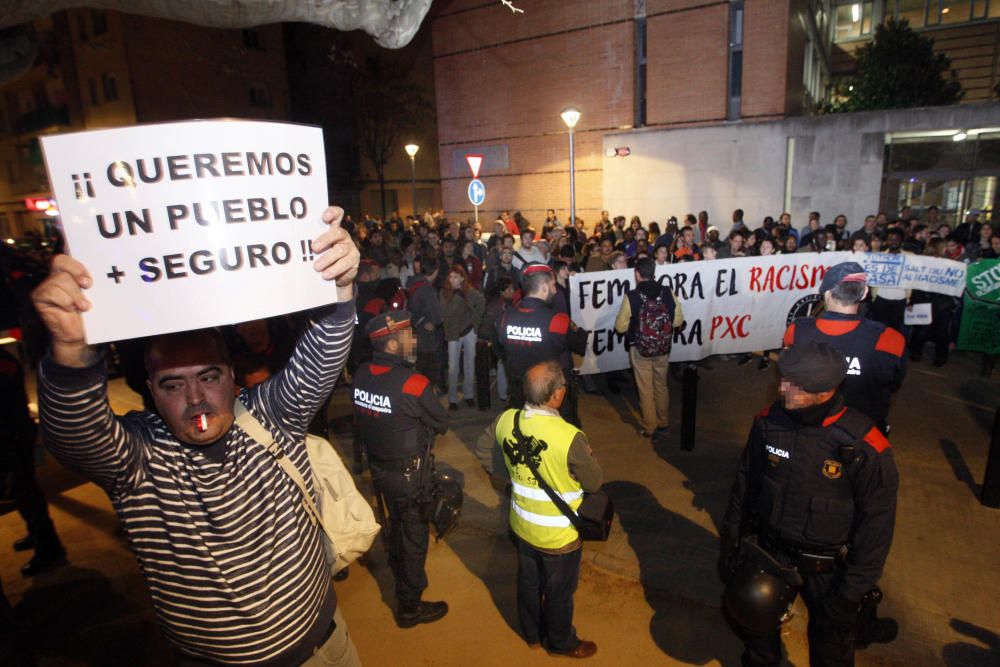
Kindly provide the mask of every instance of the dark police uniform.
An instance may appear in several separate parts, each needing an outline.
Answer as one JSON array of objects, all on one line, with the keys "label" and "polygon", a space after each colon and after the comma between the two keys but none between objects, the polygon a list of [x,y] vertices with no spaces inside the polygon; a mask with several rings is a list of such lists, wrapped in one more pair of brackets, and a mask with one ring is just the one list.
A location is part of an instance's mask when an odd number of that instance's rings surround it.
[{"label": "dark police uniform", "polygon": [[[760,544],[781,563],[795,565],[805,580],[800,592],[809,610],[808,633],[811,665],[853,665],[854,625],[862,599],[878,581],[890,547],[894,528],[898,478],[889,443],[868,417],[846,406],[838,393],[813,425],[795,422],[779,400],[756,417],[740,464],[721,531],[724,552],[735,549],[741,538],[756,534]],[[781,659],[780,632],[776,630],[769,636],[747,638],[743,665],[778,665]]]},{"label": "dark police uniform", "polygon": [[784,346],[815,341],[829,344],[845,356],[848,366],[847,375],[841,387],[845,403],[873,419],[883,434],[888,434],[888,417],[891,395],[901,387],[905,376],[905,339],[899,332],[881,323],[860,316],[825,311],[817,318],[799,318],[788,327],[784,336]]},{"label": "dark police uniform", "polygon": [[419,604],[423,590],[427,587],[425,564],[429,538],[428,524],[416,502],[430,480],[430,460],[426,455],[432,446],[435,433],[444,433],[448,426],[448,414],[435,397],[430,380],[407,365],[401,357],[376,351],[371,363],[365,364],[356,373],[352,390],[357,423],[363,435],[376,488],[385,497],[391,521],[391,546],[390,561],[396,580],[396,593],[401,608]]},{"label": "dark police uniform", "polygon": [[524,406],[523,378],[528,369],[541,362],[554,360],[559,362],[568,381],[567,396],[559,412],[565,419],[576,425],[580,424],[576,409],[577,395],[572,382],[573,364],[572,353],[583,354],[586,348],[587,332],[574,326],[567,313],[556,312],[550,305],[535,297],[525,297],[516,306],[507,308],[497,320],[495,326],[494,348],[504,363],[510,383],[511,406],[519,408]]}]

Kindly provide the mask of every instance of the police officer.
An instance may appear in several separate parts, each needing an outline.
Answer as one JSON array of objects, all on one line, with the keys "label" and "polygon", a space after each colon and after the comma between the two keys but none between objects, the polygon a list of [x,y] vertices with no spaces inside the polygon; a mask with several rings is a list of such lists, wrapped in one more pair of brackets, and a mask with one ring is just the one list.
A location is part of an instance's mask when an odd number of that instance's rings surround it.
[{"label": "police officer", "polygon": [[427,585],[425,563],[429,539],[428,521],[422,511],[432,476],[431,450],[435,433],[444,433],[448,426],[447,412],[436,399],[429,378],[411,369],[416,357],[416,342],[409,312],[402,310],[386,312],[373,318],[366,327],[373,349],[373,361],[360,367],[354,378],[353,395],[356,419],[365,443],[376,489],[386,499],[390,520],[390,565],[395,575],[398,606],[396,618],[399,627],[406,628],[438,620],[447,614],[448,603],[422,601],[421,596]]},{"label": "police officer", "polygon": [[[894,526],[898,478],[889,443],[869,418],[847,406],[838,389],[849,367],[841,352],[822,342],[798,343],[784,350],[778,359],[781,398],[756,417],[740,463],[721,530],[720,576],[727,581],[740,565],[740,549],[749,550],[743,539],[750,536],[780,564],[797,569],[802,579],[801,594],[809,611],[808,634],[811,666],[853,665],[855,626],[862,601],[880,577],[891,543]],[[782,657],[778,620],[764,635],[746,635],[743,665],[778,665]],[[727,596],[739,597],[739,591],[727,590]]]},{"label": "police officer", "polygon": [[824,301],[825,311],[817,318],[799,318],[787,328],[784,338],[785,347],[795,343],[817,341],[827,343],[844,355],[848,364],[847,375],[841,390],[846,404],[872,418],[885,436],[889,432],[888,416],[891,395],[901,387],[905,374],[905,339],[898,331],[876,321],[861,317],[857,311],[868,292],[864,267],[855,262],[845,262],[831,267],[824,276],[819,292]]},{"label": "police officer", "polygon": [[[510,384],[511,406],[519,408],[524,406],[523,378],[528,369],[538,363],[551,360],[558,362],[567,378],[572,378],[573,368],[572,353],[584,354],[587,341],[587,332],[573,324],[568,315],[554,310],[551,305],[557,291],[555,277],[551,268],[545,264],[526,264],[522,272],[521,283],[525,296],[516,306],[505,310],[495,323],[494,347],[499,358],[503,359]],[[576,389],[570,381],[560,414],[568,421],[579,426]]]}]

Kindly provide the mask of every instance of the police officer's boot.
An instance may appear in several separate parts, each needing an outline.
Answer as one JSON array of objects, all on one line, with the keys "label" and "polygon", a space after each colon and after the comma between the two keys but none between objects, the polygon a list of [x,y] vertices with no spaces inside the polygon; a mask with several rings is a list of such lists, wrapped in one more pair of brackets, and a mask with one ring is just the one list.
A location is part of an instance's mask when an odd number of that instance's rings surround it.
[{"label": "police officer's boot", "polygon": [[856,625],[855,647],[859,649],[867,648],[871,643],[887,643],[893,641],[898,636],[898,623],[892,618],[878,618],[877,613],[877,606],[882,600],[883,594],[879,586],[875,586],[863,597]]},{"label": "police officer's boot", "polygon": [[434,622],[444,617],[448,612],[448,604],[443,601],[435,602],[419,601],[415,603],[406,603],[400,602],[396,620],[398,627],[403,628],[411,628],[419,624]]}]

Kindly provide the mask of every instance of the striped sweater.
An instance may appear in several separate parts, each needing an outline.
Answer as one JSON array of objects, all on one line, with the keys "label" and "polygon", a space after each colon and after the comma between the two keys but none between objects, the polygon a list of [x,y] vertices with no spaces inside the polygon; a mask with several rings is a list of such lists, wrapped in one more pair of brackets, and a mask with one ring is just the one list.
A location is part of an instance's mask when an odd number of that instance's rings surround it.
[{"label": "striped sweater", "polygon": [[[83,475],[107,491],[149,586],[153,604],[166,638],[185,654],[224,664],[282,664],[300,651],[302,641],[319,622],[320,608],[334,606],[319,531],[302,508],[300,492],[268,452],[234,424],[226,435],[226,456],[221,462],[177,441],[160,417],[150,412],[133,412],[119,418],[108,404],[106,380],[101,364],[82,369],[62,367],[47,357],[39,368],[40,415],[47,447],[61,463]],[[354,303],[338,305],[302,336],[287,367],[262,385],[241,392],[239,398],[270,431],[312,487],[304,438],[307,426],[332,389],[349,350],[354,321]]]}]

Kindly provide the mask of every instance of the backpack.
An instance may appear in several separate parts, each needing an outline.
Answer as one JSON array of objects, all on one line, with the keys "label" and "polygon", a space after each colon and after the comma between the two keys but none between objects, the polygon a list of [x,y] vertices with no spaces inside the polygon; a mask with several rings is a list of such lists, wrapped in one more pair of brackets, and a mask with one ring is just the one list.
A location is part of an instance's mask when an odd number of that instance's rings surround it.
[{"label": "backpack", "polygon": [[236,399],[235,406],[236,424],[271,453],[302,493],[302,504],[312,521],[319,524],[326,558],[331,574],[335,574],[369,550],[380,528],[370,504],[359,492],[350,473],[329,441],[318,436],[307,435],[305,441],[315,489],[319,500],[315,505],[298,470],[279,448],[270,432]]},{"label": "backpack", "polygon": [[638,322],[633,343],[640,355],[644,357],[653,357],[667,354],[671,351],[673,326],[669,306],[664,302],[662,291],[655,299],[651,299],[641,292],[638,292],[641,303],[638,315]]}]

